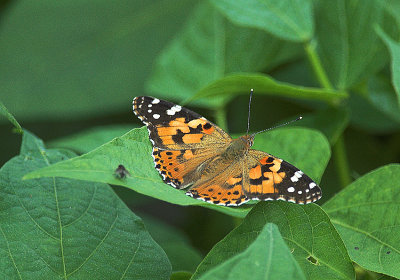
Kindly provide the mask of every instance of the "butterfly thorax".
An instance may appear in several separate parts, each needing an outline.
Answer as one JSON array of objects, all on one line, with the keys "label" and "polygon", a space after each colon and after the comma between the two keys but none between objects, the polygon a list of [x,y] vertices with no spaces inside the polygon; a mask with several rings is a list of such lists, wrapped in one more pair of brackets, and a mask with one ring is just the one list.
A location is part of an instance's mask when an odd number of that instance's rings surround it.
[{"label": "butterfly thorax", "polygon": [[232,141],[228,146],[222,155],[224,158],[232,160],[239,159],[245,156],[250,148],[253,144],[253,142],[254,136],[250,135],[245,135],[233,140]]}]

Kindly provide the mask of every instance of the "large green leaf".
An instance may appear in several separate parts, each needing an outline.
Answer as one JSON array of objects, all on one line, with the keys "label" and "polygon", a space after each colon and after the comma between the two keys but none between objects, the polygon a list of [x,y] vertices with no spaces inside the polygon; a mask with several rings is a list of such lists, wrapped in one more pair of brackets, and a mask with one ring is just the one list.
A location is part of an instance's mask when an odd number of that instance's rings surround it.
[{"label": "large green leaf", "polygon": [[7,162],[0,170],[0,273],[3,279],[169,279],[171,266],[164,252],[154,241],[146,230],[142,221],[126,207],[106,184],[58,178],[43,178],[22,182],[21,177],[26,173],[67,158],[70,154],[45,149],[42,142],[29,133],[25,132],[20,155]]},{"label": "large green leaf", "polygon": [[275,96],[286,97],[309,100],[319,100],[333,103],[338,101],[347,97],[347,93],[333,90],[318,88],[305,87],[277,81],[267,75],[259,73],[239,73],[235,74],[232,74],[215,81],[203,88],[185,102],[202,98],[206,98],[222,96],[232,96],[233,94],[244,93],[248,94],[252,88],[256,94],[274,95]]},{"label": "large green leaf", "polygon": [[400,216],[398,215],[400,202],[400,191],[399,187],[400,177],[400,164],[393,164],[382,167],[367,174],[357,180],[347,187],[326,203],[323,206],[345,243],[352,260],[366,269],[390,275],[399,278],[400,276]]},{"label": "large green leaf", "polygon": [[[40,170],[35,171],[25,176],[26,179],[43,177],[56,176],[93,181],[125,186],[143,194],[172,203],[180,205],[200,205],[213,208],[231,215],[244,217],[249,209],[245,207],[226,207],[212,205],[186,196],[183,191],[171,187],[163,183],[154,166],[151,155],[151,145],[148,139],[148,133],[146,128],[135,129],[121,137],[117,137],[108,143],[88,153],[70,160],[58,163]],[[295,128],[291,129],[281,129],[262,134],[256,137],[254,148],[266,151],[282,158],[296,165],[311,177],[318,182],[322,175],[330,156],[329,144],[324,136],[319,132],[306,129]],[[131,173],[127,178],[119,179],[114,175],[114,171],[121,163]]]},{"label": "large green leaf", "polygon": [[366,93],[354,92],[349,99],[349,105],[352,113],[351,118],[352,124],[371,132],[372,131],[380,133],[386,132],[397,131],[400,129],[400,111],[395,92],[388,77],[384,76],[373,76],[368,82],[366,90]]},{"label": "large green leaf", "polygon": [[70,149],[78,153],[86,153],[94,149],[111,140],[116,137],[123,135],[136,126],[137,125],[114,125],[112,126],[105,126],[92,128],[86,131],[85,131],[54,140],[46,144],[50,147],[55,148],[63,148]]},{"label": "large green leaf", "polygon": [[379,0],[383,6],[384,6],[388,13],[389,13],[396,19],[397,23],[397,24],[400,28],[400,2],[397,0]]},{"label": "large green leaf", "polygon": [[[241,225],[236,228],[230,233],[212,249],[200,265],[194,274],[193,279],[198,279],[208,271],[227,260],[245,251],[260,233],[266,223],[273,223],[277,225],[282,236],[302,270],[308,279],[354,279],[354,270],[352,264],[342,240],[331,223],[329,218],[319,206],[315,204],[311,204],[304,206],[297,205],[279,201],[273,202],[261,202],[256,205],[246,217]],[[273,278],[276,279],[286,279],[284,278]]]},{"label": "large green leaf", "polygon": [[118,1],[98,0],[94,2],[82,0],[58,1],[47,0],[39,1],[20,0],[8,2],[7,9],[2,9],[0,36],[0,97],[19,120],[47,119],[71,119],[122,111],[128,107],[132,98],[132,92],[144,92],[144,82],[151,70],[153,61],[158,53],[180,26],[196,0],[158,0],[136,1],[124,0]]},{"label": "large green leaf", "polygon": [[345,89],[358,82],[362,79],[373,74],[383,67],[387,61],[388,57],[387,53],[383,44],[376,34],[374,28],[378,24],[388,26],[392,29],[396,28],[390,16],[386,14],[382,4],[375,0],[364,0],[361,4],[356,1],[340,0],[322,0],[314,2],[317,4],[315,9],[316,19],[316,34],[318,41],[318,51],[324,68],[327,72],[330,79],[336,88]]},{"label": "large green leaf", "polygon": [[[288,43],[273,37],[260,30],[238,27],[225,20],[223,16],[212,6],[204,0],[195,10],[182,30],[161,54],[157,60],[153,74],[147,84],[150,91],[171,100],[180,101],[187,98],[208,84],[222,77],[228,73],[237,72],[252,72],[273,67],[279,64],[299,55],[303,50],[296,44]],[[211,106],[218,106],[225,102],[230,96],[217,98],[200,100],[195,104]]]},{"label": "large green leaf", "polygon": [[149,232],[154,239],[163,249],[166,253],[171,263],[173,272],[182,271],[194,272],[196,268],[202,259],[200,252],[191,245],[188,237],[182,232],[176,228],[173,227],[160,221],[145,215],[140,215],[144,222]]},{"label": "large green leaf", "polygon": [[314,31],[312,9],[312,1],[308,0],[222,0],[210,0],[214,5],[233,22],[239,25],[249,27],[253,27],[264,30],[282,39],[287,40],[303,42],[309,40],[312,36]]},{"label": "large green leaf", "polygon": [[332,146],[335,144],[337,140],[347,127],[349,120],[349,113],[347,109],[330,107],[315,112],[302,115],[302,120],[298,122],[293,123],[293,125],[317,129],[322,132],[326,136]]},{"label": "large green leaf", "polygon": [[306,279],[303,273],[280,234],[276,225],[269,223],[263,227],[255,240],[250,244],[248,248],[219,265],[211,269],[200,278],[202,280],[234,280],[239,279],[243,280],[262,279],[292,279],[297,280]]},{"label": "large green leaf", "polygon": [[377,31],[379,35],[385,43],[389,50],[391,54],[391,62],[392,78],[392,82],[395,90],[397,94],[397,98],[398,104],[397,108],[399,108],[400,104],[400,43],[394,41],[383,31],[379,28]]}]

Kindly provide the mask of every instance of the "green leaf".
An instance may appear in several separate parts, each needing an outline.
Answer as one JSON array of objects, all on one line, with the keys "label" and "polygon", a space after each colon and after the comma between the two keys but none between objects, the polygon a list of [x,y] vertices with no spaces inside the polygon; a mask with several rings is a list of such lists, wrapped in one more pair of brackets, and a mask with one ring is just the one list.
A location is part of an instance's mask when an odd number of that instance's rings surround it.
[{"label": "green leaf", "polygon": [[250,244],[248,248],[233,257],[213,268],[199,278],[205,280],[211,279],[220,280],[253,279],[306,279],[298,264],[292,255],[281,235],[276,225],[268,223],[261,229],[261,231],[254,241]]},{"label": "green leaf", "polygon": [[400,192],[399,188],[400,176],[400,164],[392,164],[380,168],[369,173],[360,178],[347,187],[326,203],[323,206],[335,226],[339,232],[348,250],[350,256],[352,260],[364,268],[369,270],[386,274],[399,278],[400,276],[400,237],[399,233],[400,225],[400,217],[398,214],[398,209],[400,202]]},{"label": "green leaf", "polygon": [[218,80],[217,80],[203,88],[184,103],[186,103],[192,100],[199,99],[210,99],[210,97],[231,96],[234,94],[244,93],[248,94],[250,89],[254,89],[255,94],[260,94],[309,100],[318,100],[335,103],[347,97],[347,93],[333,90],[300,86],[274,80],[273,78],[267,75],[259,73],[239,73],[235,74],[232,74]]},{"label": "green leaf", "polygon": [[347,109],[329,107],[329,108],[321,110],[315,112],[302,115],[303,119],[301,121],[291,124],[294,126],[299,126],[306,127],[319,130],[326,136],[332,146],[336,143],[337,139],[342,135],[348,124],[349,120],[349,113]]},{"label": "green leaf", "polygon": [[3,279],[119,279],[123,278],[136,279],[169,279],[171,266],[164,252],[154,241],[145,229],[143,222],[126,207],[106,184],[56,178],[44,178],[27,181],[19,179],[26,173],[67,158],[68,154],[53,150],[48,150],[43,147],[41,140],[25,131],[20,155],[7,162],[0,170],[0,270]]},{"label": "green leaf", "polygon": [[63,148],[70,149],[78,153],[86,153],[96,148],[118,136],[120,136],[126,133],[130,130],[136,126],[134,125],[114,125],[112,126],[104,126],[92,128],[86,131],[71,135],[58,139],[52,141],[46,144],[50,147],[55,148]]},{"label": "green leaf", "polygon": [[384,42],[389,50],[391,55],[391,60],[392,82],[395,90],[397,94],[397,98],[398,104],[397,108],[399,108],[400,104],[400,43],[393,41],[381,28],[377,28],[377,30],[376,30],[378,34]]},{"label": "green leaf", "polygon": [[[315,204],[311,204],[304,206],[278,201],[272,202],[261,202],[256,205],[246,217],[241,225],[236,228],[217,244],[214,247],[205,258],[194,274],[193,279],[199,279],[206,273],[225,261],[242,253],[248,248],[253,241],[257,239],[265,224],[269,223],[273,223],[277,225],[282,236],[300,267],[308,279],[354,279],[354,270],[352,264],[345,247],[329,218],[319,206]],[[274,278],[277,279],[286,279],[284,278]]]},{"label": "green leaf", "polygon": [[376,34],[374,30],[375,25],[380,24],[395,29],[395,24],[392,20],[385,12],[382,4],[375,0],[364,0],[360,6],[355,1],[339,0],[332,0],[328,1],[316,1],[316,35],[318,42],[318,51],[324,68],[334,86],[339,89],[346,89],[363,79],[375,73],[384,66],[388,58],[384,46]]},{"label": "green leaf", "polygon": [[397,22],[397,26],[400,26],[400,2],[397,0],[379,0],[382,5],[383,5],[387,12],[391,14],[395,19]]},{"label": "green leaf", "polygon": [[193,247],[190,243],[189,239],[184,233],[177,229],[171,226],[160,221],[145,215],[141,215],[147,228],[151,235],[154,239],[163,249],[166,253],[171,263],[173,272],[183,271],[187,271],[194,272],[196,268],[199,264],[203,258],[198,250]]},{"label": "green leaf", "polygon": [[[148,90],[166,99],[177,101],[184,100],[205,86],[229,73],[238,72],[265,70],[297,57],[302,51],[298,44],[288,43],[271,36],[260,30],[238,27],[229,22],[212,6],[205,1],[197,6],[180,33],[174,39],[164,50],[156,61],[155,69],[147,85]],[[217,98],[198,100],[197,105],[210,106],[214,107],[219,106],[228,100],[229,96]],[[245,92],[249,92],[249,87]]]},{"label": "green leaf", "polygon": [[21,127],[17,120],[14,117],[7,109],[4,104],[3,104],[0,99],[0,115],[2,115],[6,117],[14,126],[18,133],[22,133],[23,132]]},{"label": "green leaf", "polygon": [[0,97],[19,120],[28,120],[39,119],[43,120],[78,119],[103,115],[126,110],[133,97],[131,92],[143,92],[145,80],[150,73],[155,57],[180,27],[194,4],[195,0],[159,0],[137,1],[124,0],[116,2],[105,0],[89,1],[73,0],[64,2],[47,0],[41,2],[25,0],[11,2],[3,12],[0,34]]},{"label": "green leaf", "polygon": [[[100,182],[128,187],[142,194],[146,195],[178,205],[198,205],[211,208],[235,216],[244,217],[249,210],[247,206],[239,207],[228,207],[212,205],[186,196],[184,191],[178,190],[164,183],[155,169],[151,154],[152,149],[146,128],[135,129],[84,155],[32,172],[24,177],[24,179],[59,176],[63,177]],[[257,136],[255,142],[254,148],[258,148],[285,159],[301,169],[318,182],[322,175],[330,156],[329,144],[326,139],[321,133],[312,130],[295,128],[296,129],[279,129]],[[130,176],[119,180],[114,174],[115,170],[121,163],[130,172]]]},{"label": "green leaf", "polygon": [[287,40],[302,42],[309,40],[312,36],[314,31],[312,9],[312,2],[309,0],[224,0],[210,0],[228,19],[239,25],[261,29],[266,31],[282,39]]},{"label": "green leaf", "polygon": [[397,101],[396,94],[393,89],[388,78],[385,76],[372,76],[367,85],[367,93],[354,92],[349,99],[349,106],[352,112],[351,117],[352,124],[362,128],[370,132],[372,131],[380,133],[385,132],[398,131],[400,128],[400,112]]},{"label": "green leaf", "polygon": [[183,271],[181,272],[175,272],[171,274],[170,280],[190,280],[190,279],[192,275],[190,272]]}]

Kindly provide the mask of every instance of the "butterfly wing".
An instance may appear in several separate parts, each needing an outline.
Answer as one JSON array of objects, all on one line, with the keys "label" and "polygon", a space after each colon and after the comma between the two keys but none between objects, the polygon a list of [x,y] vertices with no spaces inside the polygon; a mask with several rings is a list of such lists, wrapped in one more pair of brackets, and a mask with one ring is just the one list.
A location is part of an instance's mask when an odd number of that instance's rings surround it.
[{"label": "butterfly wing", "polygon": [[135,98],[133,102],[133,108],[134,112],[148,128],[150,141],[153,143],[153,156],[156,168],[162,176],[164,181],[176,188],[184,188],[198,179],[200,175],[198,167],[205,163],[220,153],[232,140],[230,136],[217,126],[198,114],[185,108],[170,102],[147,96],[141,96]]},{"label": "butterfly wing", "polygon": [[135,98],[133,102],[133,108],[134,112],[142,121],[147,127],[149,131],[149,135],[154,147],[165,150],[181,150],[188,149],[207,148],[211,145],[218,147],[224,146],[232,140],[230,136],[220,128],[200,115],[190,110],[170,102],[147,96],[141,96]]},{"label": "butterfly wing", "polygon": [[245,170],[244,178],[248,181],[244,183],[244,194],[251,199],[262,200],[282,200],[300,204],[307,204],[316,201],[321,198],[321,190],[317,184],[309,177],[297,168],[289,163],[264,152],[250,149],[247,161],[247,167]]},{"label": "butterfly wing", "polygon": [[249,200],[244,192],[243,181],[243,174],[242,170],[243,162],[239,161],[230,161],[222,157],[217,156],[203,168],[207,170],[201,174],[203,174],[189,190],[186,194],[194,198],[218,205],[229,206],[238,206],[248,201]]}]

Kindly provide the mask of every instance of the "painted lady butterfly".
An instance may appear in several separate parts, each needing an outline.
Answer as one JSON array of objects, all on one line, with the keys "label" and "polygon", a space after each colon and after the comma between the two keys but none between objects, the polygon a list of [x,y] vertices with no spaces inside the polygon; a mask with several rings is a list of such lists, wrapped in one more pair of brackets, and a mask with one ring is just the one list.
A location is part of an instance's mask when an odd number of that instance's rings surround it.
[{"label": "painted lady butterfly", "polygon": [[282,200],[300,204],[305,204],[314,202],[321,198],[321,190],[316,183],[301,171],[289,163],[262,151],[251,149],[255,134],[242,136],[233,140],[227,133],[217,126],[198,114],[185,108],[170,102],[147,96],[140,96],[133,99],[133,111],[148,128],[150,140],[153,146],[153,156],[155,167],[161,175],[164,182],[178,189],[183,189],[190,186],[186,194],[194,198],[215,204],[227,206],[238,206],[250,200]]}]

